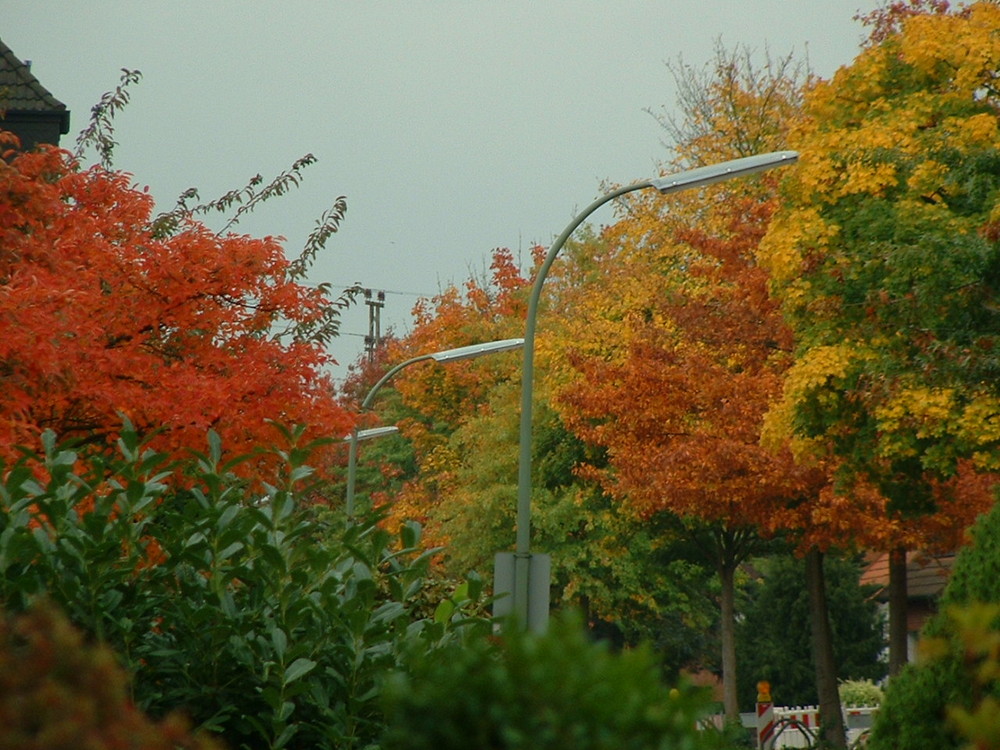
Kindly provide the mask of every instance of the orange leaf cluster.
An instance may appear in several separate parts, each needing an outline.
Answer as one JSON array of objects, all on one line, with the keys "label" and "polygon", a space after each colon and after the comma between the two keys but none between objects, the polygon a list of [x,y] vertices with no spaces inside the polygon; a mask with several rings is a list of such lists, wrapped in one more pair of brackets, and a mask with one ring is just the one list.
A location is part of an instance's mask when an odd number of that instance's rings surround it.
[{"label": "orange leaf cluster", "polygon": [[580,375],[562,394],[563,418],[582,438],[607,449],[608,468],[584,470],[645,517],[660,511],[771,531],[789,520],[783,510],[814,496],[827,479],[823,470],[797,466],[788,450],[772,450],[760,445],[762,417],[780,393],[783,375],[790,361],[791,337],[774,302],[767,295],[767,276],[754,262],[753,249],[765,230],[774,202],[745,198],[716,206],[719,233],[689,225],[675,228],[674,243],[686,247],[683,278],[661,278],[643,317],[631,317],[625,338],[631,342],[623,358],[570,355]]},{"label": "orange leaf cluster", "polygon": [[40,431],[49,427],[62,436],[97,442],[112,438],[126,415],[141,432],[162,429],[153,446],[175,453],[186,448],[203,449],[205,429],[219,431],[228,449],[240,452],[271,442],[275,434],[267,422],[308,423],[319,433],[343,434],[350,426],[350,417],[335,402],[331,385],[320,370],[327,357],[321,347],[309,341],[285,341],[274,332],[284,324],[319,319],[326,301],[321,293],[288,280],[288,263],[278,239],[218,234],[192,220],[168,236],[159,236],[152,221],[153,197],[130,185],[130,175],[94,167],[83,170],[65,150],[42,149],[0,164],[0,453],[11,455],[15,444],[34,444]]}]

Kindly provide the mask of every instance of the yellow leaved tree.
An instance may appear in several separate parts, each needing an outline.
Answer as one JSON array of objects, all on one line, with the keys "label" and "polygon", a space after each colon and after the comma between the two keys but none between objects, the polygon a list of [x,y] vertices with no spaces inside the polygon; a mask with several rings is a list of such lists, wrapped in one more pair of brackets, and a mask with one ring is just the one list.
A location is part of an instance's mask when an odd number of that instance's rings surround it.
[{"label": "yellow leaved tree", "polygon": [[[905,601],[905,547],[954,545],[959,533],[993,498],[975,474],[1000,469],[1000,412],[997,293],[1000,282],[1000,132],[998,125],[1000,50],[1000,6],[984,1],[952,13],[943,2],[892,4],[870,18],[873,38],[855,62],[813,88],[805,100],[804,116],[789,135],[789,146],[801,152],[800,164],[784,184],[783,202],[758,253],[797,338],[796,360],[789,373],[782,398],[769,414],[767,434],[791,440],[800,455],[836,463],[840,490],[860,497],[873,490],[885,497],[881,545],[893,551],[894,601]],[[905,617],[891,613],[891,670],[905,662]]]}]

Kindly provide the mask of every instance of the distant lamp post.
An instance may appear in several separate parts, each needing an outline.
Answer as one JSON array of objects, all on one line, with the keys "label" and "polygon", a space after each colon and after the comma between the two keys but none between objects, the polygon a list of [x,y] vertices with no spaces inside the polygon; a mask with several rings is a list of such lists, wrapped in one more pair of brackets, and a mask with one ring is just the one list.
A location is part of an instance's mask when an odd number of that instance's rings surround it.
[{"label": "distant lamp post", "polygon": [[[430,360],[440,363],[445,363],[474,358],[488,354],[520,349],[524,343],[524,338],[513,338],[465,346],[417,356],[396,365],[386,372],[367,394],[360,407],[362,412],[369,408],[375,396],[384,384],[404,368],[419,362]],[[397,432],[398,428],[393,425],[365,430],[354,429],[347,438],[349,445],[348,473],[345,509],[349,519],[354,513],[357,454],[357,447],[359,442],[365,439],[373,439]]]},{"label": "distant lamp post", "polygon": [[543,282],[556,256],[574,230],[594,211],[611,200],[639,189],[654,188],[664,195],[696,188],[794,163],[799,158],[796,151],[781,151],[737,159],[620,187],[598,198],[580,213],[553,243],[534,280],[527,314],[524,341],[520,422],[516,545],[514,553],[501,553],[497,555],[494,575],[495,615],[502,616],[513,613],[521,624],[538,633],[547,627],[550,565],[549,555],[532,555],[530,551],[531,509],[532,402],[534,343],[537,312]]}]

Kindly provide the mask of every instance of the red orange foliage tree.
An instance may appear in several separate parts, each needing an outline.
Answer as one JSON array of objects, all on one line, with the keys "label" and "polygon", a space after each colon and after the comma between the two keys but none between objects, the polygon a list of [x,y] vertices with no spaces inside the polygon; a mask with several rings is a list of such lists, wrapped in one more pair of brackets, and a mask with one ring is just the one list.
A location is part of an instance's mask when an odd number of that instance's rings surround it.
[{"label": "red orange foliage tree", "polygon": [[[735,720],[738,710],[736,695],[734,575],[738,566],[760,546],[761,536],[791,527],[792,507],[813,507],[827,476],[822,466],[798,466],[787,447],[765,448],[760,441],[764,415],[780,394],[785,372],[792,362],[793,340],[776,303],[769,298],[767,272],[756,263],[755,251],[776,205],[775,174],[756,180],[731,182],[706,191],[663,198],[645,194],[629,201],[625,218],[606,230],[607,256],[596,260],[603,272],[582,303],[568,348],[577,373],[562,393],[563,417],[582,438],[606,449],[607,466],[589,470],[620,503],[621,511],[650,519],[660,515],[678,516],[705,540],[721,582],[722,663],[727,715]],[[702,77],[685,68],[678,75],[683,119],[663,122],[677,142],[673,170],[781,148],[787,129],[795,120],[803,80],[789,58],[755,66],[747,53],[721,51]],[[802,540],[804,550],[826,542],[812,536]]]},{"label": "red orange foliage tree", "polygon": [[302,268],[286,258],[278,238],[215,233],[183,211],[174,212],[167,222],[153,218],[153,197],[132,185],[129,175],[99,166],[84,168],[67,151],[45,148],[0,162],[0,452],[11,455],[16,444],[37,444],[38,433],[47,428],[97,445],[112,438],[125,416],[143,433],[161,429],[154,446],[172,452],[203,447],[205,429],[220,432],[228,449],[243,453],[276,437],[268,421],[310,424],[312,434],[344,434],[353,419],[338,403],[321,367],[327,360],[320,331],[334,303],[323,289],[308,288],[297,280]]},{"label": "red orange foliage tree", "polygon": [[764,231],[775,201],[764,194],[761,199],[746,198],[717,203],[715,219],[725,225],[722,235],[687,226],[675,229],[677,245],[684,246],[683,280],[666,276],[658,279],[657,290],[623,325],[628,346],[622,357],[574,356],[581,377],[563,392],[564,418],[579,436],[606,449],[608,465],[595,473],[609,493],[621,500],[624,511],[648,519],[665,512],[699,522],[715,551],[712,556],[722,584],[722,662],[729,715],[737,714],[735,648],[735,575],[737,567],[758,547],[761,533],[768,534],[785,526],[787,506],[799,504],[816,495],[827,479],[823,470],[799,467],[787,449],[772,451],[760,445],[760,429],[769,405],[780,393],[784,372],[790,363],[791,337],[766,289],[767,276],[753,261],[753,250]]}]

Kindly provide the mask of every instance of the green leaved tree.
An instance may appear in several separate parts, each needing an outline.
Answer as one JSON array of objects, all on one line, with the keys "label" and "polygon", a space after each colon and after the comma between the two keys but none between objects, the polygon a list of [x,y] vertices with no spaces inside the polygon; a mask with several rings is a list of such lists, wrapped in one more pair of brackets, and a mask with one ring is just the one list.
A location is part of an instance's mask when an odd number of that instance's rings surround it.
[{"label": "green leaved tree", "polygon": [[868,544],[892,551],[890,638],[892,672],[905,662],[905,548],[955,545],[963,528],[993,501],[990,493],[972,488],[975,473],[1000,468],[1000,414],[997,292],[1000,281],[1000,132],[997,117],[1000,7],[984,1],[951,13],[945,3],[892,4],[875,16],[873,38],[862,54],[828,81],[819,82],[806,98],[804,116],[790,134],[789,145],[801,151],[801,161],[785,182],[782,205],[759,252],[797,340],[796,359],[785,384],[783,399],[769,417],[773,432],[791,438],[801,456],[830,461],[839,470],[839,491],[856,506],[866,503],[885,523],[870,526]]}]

